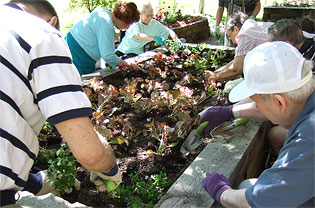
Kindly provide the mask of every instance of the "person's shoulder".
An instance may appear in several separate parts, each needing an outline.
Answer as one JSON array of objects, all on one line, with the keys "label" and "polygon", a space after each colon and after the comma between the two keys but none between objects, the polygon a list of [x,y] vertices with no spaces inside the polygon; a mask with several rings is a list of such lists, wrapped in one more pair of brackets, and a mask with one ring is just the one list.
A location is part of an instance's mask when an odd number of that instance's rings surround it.
[{"label": "person's shoulder", "polygon": [[162,23],[155,19],[152,19],[150,23],[151,26],[153,27],[159,25],[157,26],[162,26],[166,27],[166,26],[162,24]]},{"label": "person's shoulder", "polygon": [[[88,14],[86,21],[90,26],[91,27],[85,27],[90,29],[93,28],[96,30],[100,29],[109,28],[114,29],[113,20],[112,22],[112,17],[109,10],[103,9],[97,9],[99,10],[94,10],[92,13]],[[84,23],[81,21],[80,25],[82,26]]]},{"label": "person's shoulder", "polygon": [[99,15],[104,16],[110,16],[110,11],[105,9],[98,9],[93,11],[88,15],[93,16],[101,16]]},{"label": "person's shoulder", "polygon": [[153,18],[152,19],[150,23],[151,24],[163,24],[161,23],[157,20]]},{"label": "person's shoulder", "polygon": [[271,22],[257,21],[252,19],[248,19],[244,22],[243,26],[246,28],[263,28],[265,29],[269,27],[273,24],[275,23]]}]

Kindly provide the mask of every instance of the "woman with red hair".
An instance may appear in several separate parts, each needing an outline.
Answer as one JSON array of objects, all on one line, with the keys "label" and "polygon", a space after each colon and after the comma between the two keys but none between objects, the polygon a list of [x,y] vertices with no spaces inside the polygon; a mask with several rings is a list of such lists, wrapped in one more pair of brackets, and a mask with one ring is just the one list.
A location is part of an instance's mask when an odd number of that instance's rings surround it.
[{"label": "woman with red hair", "polygon": [[139,21],[139,12],[135,3],[131,2],[128,3],[124,2],[117,2],[114,7],[113,11],[105,9],[94,11],[82,19],[71,28],[65,38],[69,46],[73,58],[73,62],[81,75],[91,73],[95,71],[95,64],[100,58],[104,59],[106,63],[113,67],[120,65],[126,66],[130,65],[115,54],[115,39],[116,35],[115,31],[115,27],[120,30],[129,28],[132,23]]}]

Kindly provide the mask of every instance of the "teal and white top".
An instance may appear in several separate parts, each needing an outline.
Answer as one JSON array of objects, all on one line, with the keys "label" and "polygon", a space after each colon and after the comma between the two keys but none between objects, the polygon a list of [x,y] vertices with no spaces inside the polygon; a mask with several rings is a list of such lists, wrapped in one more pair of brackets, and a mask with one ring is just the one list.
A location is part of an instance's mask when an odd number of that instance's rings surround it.
[{"label": "teal and white top", "polygon": [[87,16],[82,19],[71,28],[70,31],[71,34],[77,42],[91,58],[97,61],[102,58],[111,66],[115,67],[119,64],[121,60],[115,53],[115,38],[116,34],[112,18],[108,10],[103,9],[94,11]]},{"label": "teal and white top", "polygon": [[141,21],[137,22],[130,26],[130,27],[127,31],[125,36],[119,46],[118,45],[117,51],[119,51],[125,54],[131,53],[140,54],[144,52],[144,45],[151,41],[139,41],[134,38],[136,34],[140,33],[144,34],[148,36],[161,36],[167,39],[170,33],[170,29],[165,26],[161,23],[154,19],[152,19],[148,25],[143,24]]}]

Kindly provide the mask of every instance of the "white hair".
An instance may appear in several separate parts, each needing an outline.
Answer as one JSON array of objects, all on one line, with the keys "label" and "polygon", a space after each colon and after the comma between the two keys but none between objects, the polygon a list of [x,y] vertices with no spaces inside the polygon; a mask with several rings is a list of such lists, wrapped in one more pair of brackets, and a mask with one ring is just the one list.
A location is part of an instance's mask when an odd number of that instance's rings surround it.
[{"label": "white hair", "polygon": [[140,6],[139,10],[141,14],[143,14],[150,10],[153,10],[151,3],[148,1],[144,3]]}]

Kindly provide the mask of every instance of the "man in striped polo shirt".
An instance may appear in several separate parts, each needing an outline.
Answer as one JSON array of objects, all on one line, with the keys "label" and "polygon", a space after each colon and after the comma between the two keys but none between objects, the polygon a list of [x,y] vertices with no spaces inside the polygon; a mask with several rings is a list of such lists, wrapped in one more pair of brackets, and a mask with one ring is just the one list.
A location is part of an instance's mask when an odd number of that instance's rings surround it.
[{"label": "man in striped polo shirt", "polygon": [[[38,153],[39,146],[37,136],[46,120],[57,129],[69,146],[77,160],[86,168],[104,179],[114,181],[118,186],[121,181],[121,173],[115,162],[115,157],[106,140],[95,132],[89,118],[92,114],[90,102],[82,90],[80,75],[72,63],[71,56],[67,45],[59,32],[49,25],[46,21],[22,11],[5,6],[0,6],[0,18],[7,20],[0,22],[0,140],[0,206],[15,204],[15,193],[25,187],[29,178],[29,172]],[[42,180],[39,180],[33,193],[39,193],[42,188]]]}]

